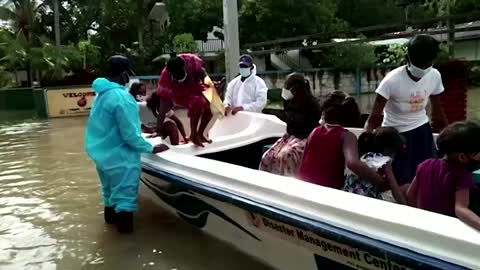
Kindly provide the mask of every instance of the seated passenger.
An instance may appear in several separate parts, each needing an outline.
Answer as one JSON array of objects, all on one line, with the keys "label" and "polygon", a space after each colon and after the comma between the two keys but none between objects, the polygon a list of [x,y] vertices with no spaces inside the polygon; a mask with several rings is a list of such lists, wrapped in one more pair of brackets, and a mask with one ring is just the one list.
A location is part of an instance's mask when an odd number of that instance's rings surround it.
[{"label": "seated passenger", "polygon": [[285,87],[282,91],[282,97],[284,100],[284,111],[286,115],[287,129],[287,133],[272,146],[263,156],[260,165],[260,170],[284,176],[296,176],[300,167],[306,142],[309,135],[318,125],[320,118],[320,106],[318,100],[312,95],[309,83],[302,74],[294,73],[288,76],[285,83]]},{"label": "seated passenger", "polygon": [[429,159],[418,166],[416,176],[411,184],[407,193],[409,204],[422,209],[458,218],[465,223],[479,230],[480,230],[480,217],[469,209],[470,197],[470,190],[475,187],[472,172],[480,168],[480,125],[473,122],[458,122],[447,127],[439,136],[437,140],[438,150],[446,156],[441,159]]},{"label": "seated passenger", "polygon": [[[404,146],[404,139],[395,128],[377,128],[374,133],[363,133],[359,138],[359,151],[362,161],[369,167],[384,175],[387,181],[387,186],[393,192],[394,201],[402,204],[406,204],[406,200],[398,185],[392,169],[391,163],[395,156]],[[383,199],[382,194],[384,185],[378,186],[373,182],[368,179],[362,179],[352,172],[347,170],[345,187],[342,189],[345,191],[377,199]]]},{"label": "seated passenger", "polygon": [[368,179],[377,185],[383,185],[385,181],[382,177],[364,163],[360,161],[358,151],[358,142],[355,135],[343,127],[345,124],[358,124],[360,117],[358,106],[353,98],[337,91],[330,94],[322,107],[322,115],[321,126],[315,129],[309,137],[305,148],[304,159],[301,166],[298,177],[304,181],[332,188],[339,189],[343,188],[345,184],[345,175],[344,177],[345,166],[358,176],[364,179]]},{"label": "seated passenger", "polygon": [[[138,103],[140,108],[140,116],[142,123],[142,128],[143,132],[148,133],[155,133],[157,125],[158,110],[160,102],[160,98],[158,93],[154,92],[148,97],[146,102],[142,102]],[[181,121],[175,115],[173,110],[170,110],[165,116],[163,125],[159,135],[164,139],[169,138],[172,145],[177,145],[180,143],[179,138],[179,131],[183,138],[183,143],[188,143],[188,139],[183,125]]]}]

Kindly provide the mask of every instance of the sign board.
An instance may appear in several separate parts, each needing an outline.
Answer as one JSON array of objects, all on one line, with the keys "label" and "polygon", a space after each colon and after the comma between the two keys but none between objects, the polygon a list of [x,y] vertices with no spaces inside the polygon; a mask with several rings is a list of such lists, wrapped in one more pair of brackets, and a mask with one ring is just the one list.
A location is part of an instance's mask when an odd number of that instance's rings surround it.
[{"label": "sign board", "polygon": [[47,90],[48,117],[61,117],[80,116],[89,114],[95,97],[95,93],[92,88],[88,87],[81,88],[60,89],[56,90]]},{"label": "sign board", "polygon": [[253,213],[246,212],[251,224],[261,230],[295,244],[313,252],[318,269],[361,270],[405,270],[420,269],[416,267],[412,267],[412,261],[401,258],[375,248],[368,248],[352,243],[339,242],[339,239],[322,236],[310,231],[302,229]]}]

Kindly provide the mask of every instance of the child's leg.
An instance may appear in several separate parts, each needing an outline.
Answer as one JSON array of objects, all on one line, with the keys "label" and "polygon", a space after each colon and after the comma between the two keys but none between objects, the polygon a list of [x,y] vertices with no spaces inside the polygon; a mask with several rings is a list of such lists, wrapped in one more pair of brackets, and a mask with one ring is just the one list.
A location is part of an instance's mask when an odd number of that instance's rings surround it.
[{"label": "child's leg", "polygon": [[197,134],[201,139],[202,143],[210,143],[213,141],[206,139],[204,133],[206,128],[210,121],[213,117],[213,115],[210,109],[210,107],[203,112],[201,119],[200,126],[198,130],[198,134]]},{"label": "child's leg", "polygon": [[163,130],[163,134],[170,138],[170,141],[172,145],[178,145],[179,143],[179,136],[178,129],[175,123],[171,121],[166,121],[163,126],[162,128]]}]

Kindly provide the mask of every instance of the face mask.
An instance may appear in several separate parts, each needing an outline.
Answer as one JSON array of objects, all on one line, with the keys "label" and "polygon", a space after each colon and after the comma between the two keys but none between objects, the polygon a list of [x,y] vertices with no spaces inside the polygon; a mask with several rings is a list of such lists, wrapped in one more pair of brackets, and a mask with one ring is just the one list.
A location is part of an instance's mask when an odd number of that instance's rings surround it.
[{"label": "face mask", "polygon": [[294,96],[290,90],[283,88],[282,90],[281,97],[285,100],[290,100],[294,98]]},{"label": "face mask", "polygon": [[430,67],[426,69],[422,69],[417,67],[412,64],[409,64],[408,67],[408,69],[412,76],[416,77],[417,78],[421,78],[423,77],[430,72],[433,68],[434,67]]},{"label": "face mask", "polygon": [[324,119],[324,117],[321,117],[320,121],[319,122],[320,125],[322,126],[326,125],[326,123]]},{"label": "face mask", "polygon": [[251,74],[251,69],[249,68],[240,68],[240,75],[245,78],[245,77],[249,77]]}]

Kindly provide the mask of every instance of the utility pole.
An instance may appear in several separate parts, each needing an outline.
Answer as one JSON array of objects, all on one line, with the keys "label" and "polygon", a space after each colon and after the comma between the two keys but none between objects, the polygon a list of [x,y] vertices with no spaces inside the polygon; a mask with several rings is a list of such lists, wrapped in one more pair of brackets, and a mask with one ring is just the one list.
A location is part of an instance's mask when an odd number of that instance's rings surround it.
[{"label": "utility pole", "polygon": [[449,58],[452,59],[455,57],[455,49],[454,45],[455,41],[455,24],[454,19],[451,18],[451,10],[455,4],[455,1],[447,0],[447,2],[446,12],[448,19],[447,19],[448,39],[448,44]]},{"label": "utility pole", "polygon": [[240,55],[239,40],[238,12],[237,0],[223,0],[223,10],[225,38],[225,57],[226,77],[227,83],[235,77],[238,72],[238,59]]},{"label": "utility pole", "polygon": [[61,0],[54,0],[54,22],[55,40],[55,45],[58,47],[60,47],[61,43],[60,38],[60,22],[59,5],[59,1]]}]

